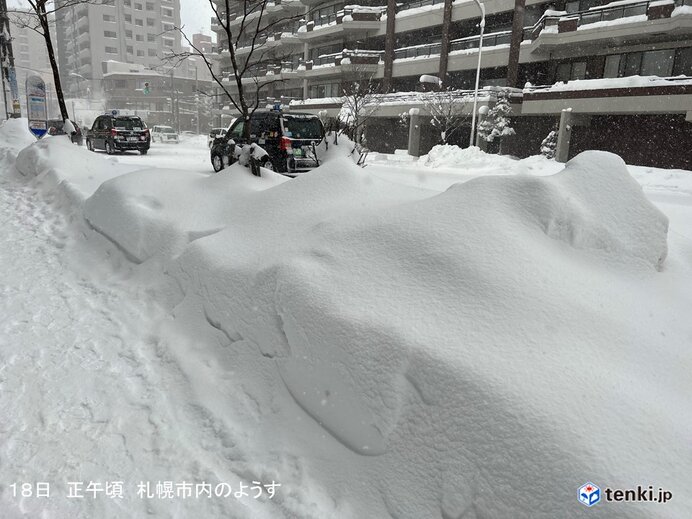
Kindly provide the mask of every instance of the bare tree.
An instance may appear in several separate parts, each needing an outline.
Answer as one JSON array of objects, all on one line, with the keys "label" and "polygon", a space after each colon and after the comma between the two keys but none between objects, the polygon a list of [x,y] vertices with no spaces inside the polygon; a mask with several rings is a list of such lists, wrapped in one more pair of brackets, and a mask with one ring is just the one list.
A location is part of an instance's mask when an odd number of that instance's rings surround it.
[{"label": "bare tree", "polygon": [[67,122],[69,117],[64,97],[55,50],[50,29],[53,22],[52,18],[61,10],[84,4],[102,4],[105,0],[26,0],[30,7],[26,10],[7,10],[13,15],[12,20],[18,27],[27,28],[36,32],[43,38],[52,72],[56,95],[62,119]]},{"label": "bare tree", "polygon": [[[181,26],[173,29],[180,33],[190,50],[168,55],[167,61],[175,65],[190,57],[200,58],[209,71],[214,81],[245,122],[244,129],[245,138],[250,139],[250,120],[252,115],[260,106],[262,98],[270,86],[283,81],[281,75],[273,72],[280,70],[281,61],[289,55],[280,56],[276,51],[276,36],[287,24],[291,24],[310,14],[304,11],[273,16],[268,13],[268,7],[275,4],[272,0],[207,0],[224,34],[220,39],[228,46],[220,50],[229,53],[231,66],[226,72],[217,70],[211,57],[207,55],[191,41]],[[253,173],[259,176],[259,168],[253,167]]]},{"label": "bare tree", "polygon": [[421,93],[419,98],[426,111],[431,115],[431,125],[437,129],[440,133],[440,138],[443,144],[447,144],[451,138],[458,130],[468,118],[469,116],[463,113],[464,99],[464,95],[461,90],[448,88],[440,91],[433,91]]},{"label": "bare tree", "polygon": [[[365,124],[376,112],[381,100],[381,83],[374,78],[374,73],[368,65],[362,64],[354,64],[342,85],[343,97],[343,102],[338,121],[346,128],[347,135],[358,145],[362,145]],[[342,68],[345,66],[342,60]]]}]

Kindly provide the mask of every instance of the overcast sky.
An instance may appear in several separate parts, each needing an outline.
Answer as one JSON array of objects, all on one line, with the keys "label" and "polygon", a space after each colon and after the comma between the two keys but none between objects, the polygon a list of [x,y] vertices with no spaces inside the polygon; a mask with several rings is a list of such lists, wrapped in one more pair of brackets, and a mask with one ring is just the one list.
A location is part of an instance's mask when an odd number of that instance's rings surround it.
[{"label": "overcast sky", "polygon": [[[191,37],[192,33],[201,32],[213,36],[210,27],[210,21],[212,13],[208,0],[180,0],[181,8],[181,20],[186,29],[186,33]],[[28,6],[27,0],[8,0],[8,6],[16,5],[19,6]]]},{"label": "overcast sky", "polygon": [[213,35],[210,28],[210,20],[213,14],[208,2],[208,0],[180,0],[181,8],[181,16],[182,24],[185,25],[187,35],[198,32],[202,32],[209,35]]}]

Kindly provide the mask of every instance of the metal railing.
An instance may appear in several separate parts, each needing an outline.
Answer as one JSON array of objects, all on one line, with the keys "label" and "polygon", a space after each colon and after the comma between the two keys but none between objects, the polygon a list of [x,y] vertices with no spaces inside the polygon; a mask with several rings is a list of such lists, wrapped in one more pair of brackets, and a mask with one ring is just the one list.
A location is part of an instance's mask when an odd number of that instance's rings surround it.
[{"label": "metal railing", "polygon": [[[435,56],[441,54],[441,42],[437,42],[431,44],[419,46],[407,47],[396,49],[394,53],[394,60],[400,59]],[[511,31],[501,31],[501,32],[485,34],[483,38],[483,48],[511,43]],[[453,51],[473,49],[479,48],[480,36],[471,36],[450,41],[450,52]]]},{"label": "metal railing", "polygon": [[[649,5],[660,0],[645,0],[640,2],[609,7],[607,4],[601,7],[594,7],[588,10],[580,11],[558,15],[542,16],[534,26],[534,30],[544,28],[547,21],[552,21],[555,26],[560,19],[576,19],[578,27],[595,23],[609,21],[637,16],[647,15]],[[674,6],[692,5],[692,0],[674,0]]]},{"label": "metal railing", "polygon": [[440,4],[444,4],[445,0],[416,0],[416,1],[398,4],[398,12],[425,6],[432,6]]}]

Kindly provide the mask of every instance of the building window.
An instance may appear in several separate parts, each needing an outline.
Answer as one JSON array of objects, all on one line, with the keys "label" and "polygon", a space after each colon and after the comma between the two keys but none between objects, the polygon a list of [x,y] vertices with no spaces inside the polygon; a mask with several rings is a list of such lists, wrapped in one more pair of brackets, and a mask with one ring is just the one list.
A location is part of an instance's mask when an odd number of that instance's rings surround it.
[{"label": "building window", "polygon": [[154,9],[154,4],[151,2],[147,2],[146,5],[146,10],[149,11],[153,11]]},{"label": "building window", "polygon": [[115,80],[114,83],[115,88],[124,89],[128,88],[128,84],[127,80]]},{"label": "building window", "polygon": [[174,45],[174,40],[169,38],[163,38],[163,42],[166,47],[173,47]]},{"label": "building window", "polygon": [[621,56],[618,54],[614,55],[610,55],[606,56],[605,61],[603,78],[617,78],[619,75]]},{"label": "building window", "polygon": [[103,20],[106,22],[116,22],[116,17],[113,15],[104,14],[103,16]]},{"label": "building window", "polygon": [[130,30],[126,30],[125,33],[126,38],[128,39],[132,39],[133,35],[132,31]]},{"label": "building window", "polygon": [[572,68],[571,75],[570,79],[574,80],[581,79],[586,79],[586,61],[581,61],[579,62],[572,62]]},{"label": "building window", "polygon": [[117,38],[117,36],[116,32],[112,31],[104,31],[104,37],[107,38]]},{"label": "building window", "polygon": [[129,14],[125,14],[124,17],[125,22],[130,23],[132,22],[132,16]]},{"label": "building window", "polygon": [[142,50],[138,50],[137,52],[137,56],[139,57],[143,57],[144,55],[144,51]]},{"label": "building window", "polygon": [[142,34],[137,34],[136,37],[136,41],[141,42],[145,41],[144,40],[144,38]]},{"label": "building window", "polygon": [[143,10],[142,8],[142,4],[135,3],[134,5],[135,10],[139,10],[139,11]]},{"label": "building window", "polygon": [[574,62],[561,63],[557,66],[556,73],[556,81],[566,82],[570,80],[585,79],[586,75],[586,61],[578,61]]},{"label": "building window", "polygon": [[167,17],[173,17],[173,10],[168,8],[162,8],[162,14]]},{"label": "building window", "polygon": [[141,27],[143,27],[143,20],[141,19],[135,19],[135,25]]},{"label": "building window", "polygon": [[153,27],[155,22],[154,19],[150,18],[147,18],[146,20],[148,28],[149,27]]},{"label": "building window", "polygon": [[341,95],[341,87],[340,83],[326,83],[328,84],[313,85],[309,87],[310,98],[316,98],[335,97]]},{"label": "building window", "polygon": [[634,53],[629,53],[624,56],[623,65],[621,68],[620,76],[631,76],[638,75],[641,67],[642,52],[636,52]]},{"label": "building window", "polygon": [[156,49],[148,49],[148,56],[152,57],[156,57],[157,56],[157,52]]},{"label": "building window", "polygon": [[127,46],[126,49],[126,53],[131,54],[133,54],[133,47],[131,46]]},{"label": "building window", "polygon": [[156,40],[156,35],[154,34],[149,33],[148,35],[147,33],[147,41],[150,42],[155,42]]},{"label": "building window", "polygon": [[174,24],[162,23],[162,26],[163,30],[167,32],[175,30],[174,29]]},{"label": "building window", "polygon": [[124,6],[129,7],[131,7],[132,3],[131,5],[131,0],[124,0]]},{"label": "building window", "polygon": [[640,75],[645,76],[651,76],[668,77],[672,75],[675,50],[673,49],[665,49],[667,50],[648,51],[643,53],[641,64],[641,68]]},{"label": "building window", "polygon": [[681,75],[692,76],[692,47],[685,48],[677,49],[676,53],[674,70],[673,75]]},{"label": "building window", "polygon": [[118,49],[114,47],[107,47],[109,46],[105,47],[105,53],[110,54],[118,54]]}]

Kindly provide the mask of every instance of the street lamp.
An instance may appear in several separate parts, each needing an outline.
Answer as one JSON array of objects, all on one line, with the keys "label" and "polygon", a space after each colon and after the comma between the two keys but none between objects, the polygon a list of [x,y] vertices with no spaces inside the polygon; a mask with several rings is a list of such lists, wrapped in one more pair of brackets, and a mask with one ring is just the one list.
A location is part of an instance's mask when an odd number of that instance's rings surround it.
[{"label": "street lamp", "polygon": [[484,4],[478,0],[474,0],[478,6],[481,12],[480,31],[480,36],[478,54],[478,58],[474,94],[474,99],[472,115],[472,119],[470,139],[470,146],[474,146],[474,141],[476,117],[479,83],[481,67],[481,57],[483,42],[483,38],[485,23],[485,11]]}]

